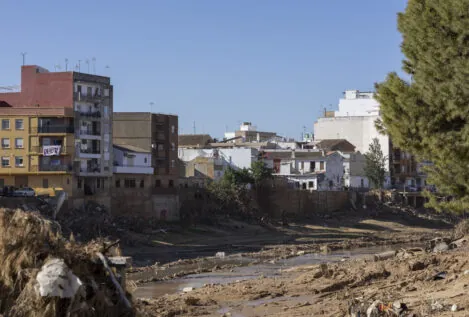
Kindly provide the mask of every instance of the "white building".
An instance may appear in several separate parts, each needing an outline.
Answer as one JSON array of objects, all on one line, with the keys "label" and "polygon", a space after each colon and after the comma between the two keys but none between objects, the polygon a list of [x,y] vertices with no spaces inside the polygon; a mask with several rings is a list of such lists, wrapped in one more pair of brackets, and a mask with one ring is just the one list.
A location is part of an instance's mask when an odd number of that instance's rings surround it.
[{"label": "white building", "polygon": [[[384,155],[389,158],[390,154],[390,141],[388,136],[380,134],[375,127],[376,120],[380,118],[379,113],[379,104],[373,97],[373,93],[361,93],[356,90],[350,90],[345,92],[345,98],[341,99],[339,103],[339,110],[335,112],[335,117],[320,118],[315,122],[314,127],[315,138],[317,141],[329,139],[346,139],[356,147],[356,151],[363,154],[368,152],[369,146],[374,138],[378,138]],[[389,174],[386,179],[386,186],[390,185]],[[385,167],[388,173],[390,170],[389,161]]]},{"label": "white building", "polygon": [[184,162],[188,162],[193,160],[198,157],[210,157],[220,159],[222,159],[227,162],[230,167],[237,169],[250,168],[253,162],[257,161],[259,153],[258,149],[252,148],[239,148],[236,147],[232,148],[215,148],[201,149],[179,148],[178,151],[178,156],[180,160]]},{"label": "white building", "polygon": [[113,172],[116,174],[147,174],[152,175],[154,170],[151,166],[151,153],[144,149],[129,145],[114,145],[114,163]]},{"label": "white building", "polygon": [[349,188],[356,188],[354,189],[363,188],[370,188],[369,180],[366,176],[364,172],[365,162],[366,160],[363,154],[359,153],[349,153],[345,154],[341,154],[344,158],[343,164],[344,168],[344,185]]},{"label": "white building", "polygon": [[343,167],[343,158],[341,154],[337,152],[333,152],[328,155],[322,151],[308,150],[292,150],[288,151],[276,150],[268,150],[264,152],[264,161],[268,167],[274,169],[274,175],[284,177],[297,188],[308,190],[334,190],[341,189],[343,185],[344,168]]}]

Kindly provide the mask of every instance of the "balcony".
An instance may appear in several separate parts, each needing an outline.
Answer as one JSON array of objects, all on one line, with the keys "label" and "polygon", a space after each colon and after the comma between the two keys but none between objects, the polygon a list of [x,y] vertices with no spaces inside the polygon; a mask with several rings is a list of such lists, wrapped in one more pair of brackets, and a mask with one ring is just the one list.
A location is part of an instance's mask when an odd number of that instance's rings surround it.
[{"label": "balcony", "polygon": [[61,165],[31,165],[30,168],[31,172],[71,172],[72,170],[72,166],[70,165],[63,164]]},{"label": "balcony", "polygon": [[91,119],[100,119],[102,116],[100,111],[92,112],[75,111],[75,116],[78,117],[83,117]]},{"label": "balcony", "polygon": [[90,102],[99,102],[103,100],[104,98],[108,98],[107,97],[100,94],[86,94],[82,92],[74,92],[74,99],[75,101]]},{"label": "balcony", "polygon": [[[68,155],[73,153],[74,149],[74,147],[72,146],[61,146],[60,151],[60,155]],[[35,153],[39,153],[41,156],[43,153],[44,146],[31,146],[31,152]]]},{"label": "balcony", "polygon": [[78,132],[78,136],[81,138],[87,139],[91,139],[100,140],[101,138],[101,133],[99,130],[93,129],[87,129],[83,130],[81,128]]},{"label": "balcony", "polygon": [[149,174],[149,175],[153,174],[153,168],[148,166],[136,166],[122,165],[118,165],[113,167],[113,172],[115,173],[119,173],[138,174]]},{"label": "balcony", "polygon": [[74,133],[74,127],[69,125],[53,125],[49,126],[33,127],[30,128],[31,132],[29,133],[34,134],[40,134],[45,133],[43,134],[52,133],[61,133],[59,134],[68,133]]}]

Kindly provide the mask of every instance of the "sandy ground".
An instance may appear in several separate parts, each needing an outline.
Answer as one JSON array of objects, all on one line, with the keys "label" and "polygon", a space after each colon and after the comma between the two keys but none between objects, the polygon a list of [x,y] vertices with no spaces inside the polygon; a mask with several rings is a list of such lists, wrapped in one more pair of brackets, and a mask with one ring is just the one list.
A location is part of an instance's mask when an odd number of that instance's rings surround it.
[{"label": "sandy ground", "polygon": [[[387,305],[397,301],[408,306],[404,316],[469,316],[469,302],[464,295],[468,291],[469,274],[469,262],[466,249],[458,249],[439,254],[428,253],[423,251],[402,252],[390,259],[376,262],[371,258],[350,259],[344,258],[341,262],[322,265],[291,266],[283,269],[272,277],[259,272],[256,278],[243,281],[233,281],[227,284],[208,284],[185,293],[175,293],[154,298],[139,299],[138,304],[143,315],[152,316],[348,316],[351,307],[356,310],[361,309],[363,317],[367,308],[377,299]],[[264,261],[271,259],[277,260],[315,252],[325,253],[342,248],[351,248],[383,244],[396,246],[414,241],[421,244],[437,236],[450,236],[452,226],[441,220],[442,216],[433,216],[390,208],[385,208],[378,211],[350,211],[320,216],[303,223],[291,223],[285,227],[274,224],[266,228],[248,227],[231,221],[226,224],[237,226],[238,235],[226,227],[220,229],[215,237],[208,234],[195,241],[188,240],[183,243],[193,243],[194,254],[198,248],[204,249],[238,244],[257,246],[259,250],[243,252],[242,256]],[[197,261],[211,263],[204,257],[193,259],[182,259],[178,262],[168,263],[166,267],[180,267]],[[178,250],[183,242],[171,242],[167,239],[166,243],[170,243],[166,250]],[[435,273],[447,272],[443,279],[434,279]],[[455,312],[450,311],[453,304],[457,308]],[[230,267],[218,267],[222,272]],[[178,275],[194,273],[189,270]],[[140,270],[154,270],[157,266]]]}]

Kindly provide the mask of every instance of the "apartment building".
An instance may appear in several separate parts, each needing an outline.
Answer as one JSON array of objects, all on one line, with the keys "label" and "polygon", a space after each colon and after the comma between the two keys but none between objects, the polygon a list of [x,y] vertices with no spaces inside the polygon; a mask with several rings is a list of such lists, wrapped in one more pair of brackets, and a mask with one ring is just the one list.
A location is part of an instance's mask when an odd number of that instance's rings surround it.
[{"label": "apartment building", "polygon": [[2,166],[0,172],[0,185],[27,186],[35,188],[62,188],[71,196],[90,195],[107,190],[112,172],[112,129],[113,89],[109,78],[100,76],[75,72],[51,72],[35,64],[21,67],[21,89],[16,91],[0,92],[0,115],[1,125],[0,129]]},{"label": "apartment building", "polygon": [[149,152],[151,155],[151,166],[154,170],[153,181],[153,185],[156,194],[160,190],[165,193],[169,192],[163,188],[174,188],[174,192],[178,185],[179,174],[178,159],[178,117],[174,115],[144,112],[115,112],[113,116],[113,143],[117,146],[125,147],[129,146],[133,146]]}]

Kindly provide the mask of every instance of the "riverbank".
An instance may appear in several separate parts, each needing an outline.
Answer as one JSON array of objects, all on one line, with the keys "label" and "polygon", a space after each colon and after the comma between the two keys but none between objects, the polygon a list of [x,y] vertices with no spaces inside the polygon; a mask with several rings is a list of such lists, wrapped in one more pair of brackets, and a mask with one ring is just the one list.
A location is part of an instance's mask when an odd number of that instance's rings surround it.
[{"label": "riverbank", "polygon": [[[354,298],[357,306],[368,307],[373,301],[378,299],[385,303],[401,300],[420,316],[425,316],[429,299],[425,294],[435,294],[434,312],[444,317],[450,303],[464,310],[465,302],[452,298],[458,294],[459,286],[449,291],[449,285],[436,281],[432,284],[428,278],[443,270],[459,276],[469,267],[462,251],[457,251],[447,254],[407,253],[405,257],[398,257],[374,263],[371,253],[403,248],[411,244],[421,246],[433,238],[451,236],[452,226],[444,215],[404,210],[394,207],[384,207],[379,210],[346,211],[327,215],[319,215],[308,222],[292,223],[285,227],[273,224],[258,236],[241,236],[246,246],[250,246],[267,241],[259,250],[248,252],[225,252],[224,256],[215,256],[184,259],[166,264],[134,269],[134,273],[128,274],[130,279],[139,280],[139,287],[134,294],[140,309],[150,316],[346,316]],[[233,235],[228,237],[220,236],[220,240],[238,244],[240,237]],[[262,240],[281,234],[284,243],[271,243],[275,240]],[[198,240],[200,247],[209,246],[208,240]],[[449,280],[456,279],[448,275]],[[213,243],[220,246],[225,244]]]}]

